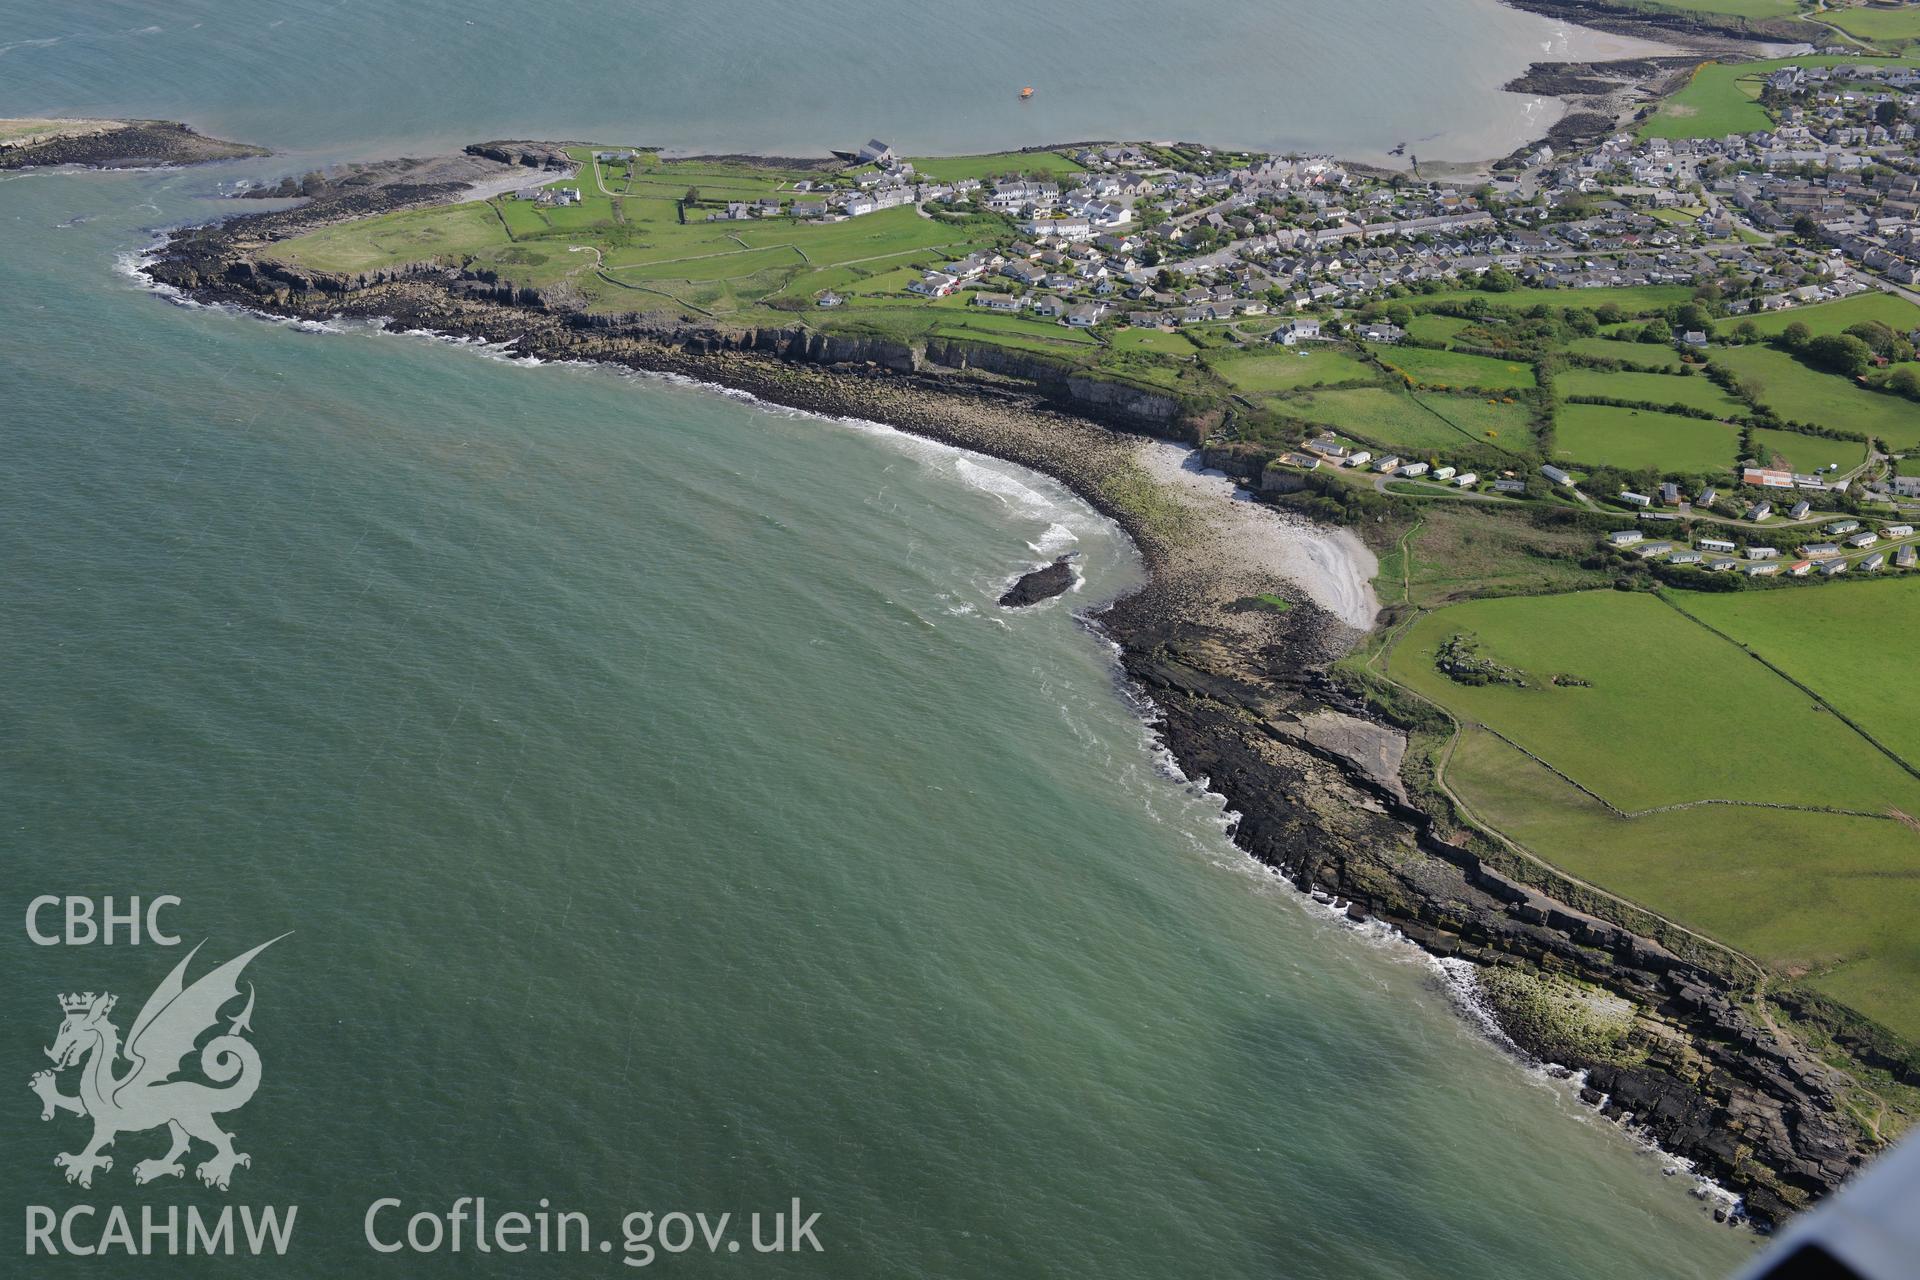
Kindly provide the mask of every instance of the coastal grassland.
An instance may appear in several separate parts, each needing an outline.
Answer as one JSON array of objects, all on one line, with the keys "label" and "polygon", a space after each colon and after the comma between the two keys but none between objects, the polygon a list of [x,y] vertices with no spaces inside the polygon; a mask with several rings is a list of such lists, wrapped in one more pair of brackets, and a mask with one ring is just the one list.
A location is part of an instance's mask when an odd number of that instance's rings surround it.
[{"label": "coastal grassland", "polygon": [[1531,409],[1507,396],[1495,399],[1475,394],[1456,394],[1422,391],[1413,393],[1412,400],[1427,412],[1443,419],[1469,440],[1513,454],[1525,454],[1535,449],[1531,427]]},{"label": "coastal grassland", "polygon": [[[1709,799],[1853,809],[1876,814],[1920,803],[1920,783],[1788,681],[1660,599],[1646,593],[1592,592],[1470,601],[1427,613],[1398,640],[1389,663],[1393,678],[1445,707],[1463,722],[1482,724],[1502,734],[1619,809],[1630,812]],[[1456,635],[1471,635],[1483,657],[1522,673],[1527,685],[1457,683],[1434,665],[1441,646]]]},{"label": "coastal grassland", "polygon": [[1482,504],[1426,503],[1416,526],[1390,550],[1382,553],[1375,587],[1385,603],[1403,602],[1429,609],[1468,598],[1569,591],[1606,585],[1606,575],[1578,564],[1593,544],[1589,535],[1575,528],[1541,527],[1522,513]]},{"label": "coastal grassland", "polygon": [[1788,65],[1819,66],[1908,64],[1906,59],[1877,59],[1836,56],[1818,56],[1736,63],[1704,62],[1684,88],[1664,101],[1639,129],[1639,138],[1715,138],[1731,133],[1746,133],[1770,129],[1774,122],[1758,101],[1763,80],[1768,73]]},{"label": "coastal grassland", "polygon": [[0,144],[13,145],[109,132],[125,127],[122,121],[100,119],[8,118],[0,120]]},{"label": "coastal grassland", "polygon": [[1920,578],[1901,577],[1824,585],[1812,591],[1781,590],[1722,594],[1690,594],[1680,601],[1686,612],[1719,630],[1817,693],[1821,699],[1920,770],[1920,685],[1912,679],[1912,656],[1906,638],[1920,633]]},{"label": "coastal grassland", "polygon": [[1752,70],[1752,64],[1729,64],[1703,62],[1686,86],[1663,102],[1638,131],[1641,138],[1687,138],[1714,137],[1770,129],[1773,120],[1758,101],[1762,74]]},{"label": "coastal grassland", "polygon": [[1842,376],[1817,369],[1787,353],[1757,344],[1715,350],[1715,363],[1733,371],[1754,399],[1789,420],[1812,423],[1830,429],[1875,436],[1897,450],[1920,445],[1920,405],[1891,393],[1868,390]]},{"label": "coastal grassland", "polygon": [[1375,349],[1382,364],[1425,385],[1447,387],[1479,387],[1504,390],[1532,388],[1537,385],[1533,369],[1528,363],[1457,352],[1412,347]]},{"label": "coastal grassland", "polygon": [[1460,331],[1471,326],[1474,322],[1466,318],[1436,313],[1420,313],[1411,317],[1406,327],[1407,333],[1416,340],[1423,342],[1450,343]]},{"label": "coastal grassland", "polygon": [[1235,390],[1250,393],[1286,390],[1302,387],[1377,380],[1378,374],[1372,367],[1348,353],[1331,347],[1299,353],[1285,349],[1253,352],[1225,351],[1210,354],[1204,359],[1207,366]]},{"label": "coastal grassland", "polygon": [[[419,262],[459,265],[516,286],[549,292],[590,312],[683,311],[753,323],[787,323],[825,289],[856,291],[896,271],[909,273],[890,282],[903,286],[913,272],[994,242],[1001,223],[928,219],[906,206],[836,223],[805,222],[784,217],[707,221],[708,214],[730,202],[785,197],[797,173],[713,161],[599,164],[581,147],[573,153],[583,166],[579,179],[551,180],[548,187],[577,186],[583,198],[573,207],[544,206],[510,197],[365,219],[321,229],[272,246],[268,258],[321,272],[350,273]],[[936,318],[920,299],[896,297],[885,300],[920,312],[914,323],[875,314],[880,300],[866,300],[822,320],[836,327],[889,328],[924,337],[944,326],[1006,336],[1018,343],[1080,344],[1019,317]]]},{"label": "coastal grassland", "polygon": [[[1530,446],[1524,411],[1513,413],[1517,406],[1493,407],[1467,397],[1435,396],[1419,397],[1402,390],[1377,387],[1355,387],[1302,393],[1275,404],[1283,413],[1344,432],[1378,450],[1443,453],[1468,443],[1497,443],[1516,451]],[[1504,431],[1506,439],[1495,441],[1484,434],[1487,430]]]},{"label": "coastal grassland", "polygon": [[1671,345],[1628,342],[1596,336],[1573,339],[1565,344],[1565,350],[1577,355],[1663,369],[1677,370],[1683,365],[1679,352]]},{"label": "coastal grassland", "polygon": [[1688,12],[1707,13],[1754,20],[1793,17],[1800,6],[1801,0],[1633,0],[1618,6],[1626,8],[1652,8]]},{"label": "coastal grassland", "polygon": [[1908,6],[1899,8],[1853,7],[1829,10],[1821,14],[1822,20],[1854,36],[1884,47],[1920,40],[1920,8]]},{"label": "coastal grassland", "polygon": [[1713,413],[1721,418],[1745,413],[1747,409],[1706,377],[1578,368],[1569,368],[1553,378],[1554,392],[1563,397],[1587,396],[1660,405],[1680,405]]},{"label": "coastal grassland", "polygon": [[1864,321],[1879,321],[1900,332],[1906,332],[1920,326],[1920,307],[1897,295],[1871,291],[1840,300],[1763,313],[1728,322],[1734,324],[1750,321],[1758,332],[1769,337],[1778,335],[1795,323],[1804,323],[1813,335],[1835,334]]},{"label": "coastal grassland", "polygon": [[910,159],[917,172],[939,181],[949,182],[967,178],[986,180],[1003,175],[1022,173],[1032,176],[1043,172],[1054,175],[1083,172],[1085,168],[1069,156],[1057,151],[1013,152],[953,157],[915,157]]},{"label": "coastal grassland", "polygon": [[1554,456],[1562,460],[1634,470],[1650,469],[1665,472],[1707,472],[1724,470],[1733,464],[1738,448],[1738,429],[1724,423],[1655,411],[1586,404],[1562,404],[1555,412]]},{"label": "coastal grassland", "polygon": [[269,257],[285,264],[322,272],[348,274],[418,262],[448,262],[465,260],[506,248],[510,243],[495,211],[485,204],[468,204],[409,211],[328,226],[274,245]]},{"label": "coastal grassland", "polygon": [[1111,344],[1115,350],[1125,351],[1134,350],[1181,358],[1193,356],[1198,349],[1182,332],[1170,332],[1154,328],[1122,328],[1112,335]]},{"label": "coastal grassland", "polygon": [[1755,428],[1749,432],[1753,456],[1764,465],[1783,461],[1788,469],[1802,473],[1809,473],[1836,463],[1846,472],[1866,461],[1867,449],[1865,442],[1810,435],[1765,428]]},{"label": "coastal grassland", "polygon": [[1462,733],[1445,765],[1445,780],[1474,816],[1565,871],[1733,946],[1909,1037],[1920,1035],[1920,947],[1910,923],[1920,912],[1920,834],[1899,820],[1747,806],[1703,805],[1627,818],[1614,813],[1531,758],[1481,728]]},{"label": "coastal grassland", "polygon": [[1478,300],[1491,310],[1524,310],[1540,304],[1591,310],[1612,303],[1632,314],[1645,314],[1688,301],[1692,295],[1692,287],[1683,285],[1639,285],[1633,286],[1583,288],[1517,288],[1502,292],[1492,292],[1475,289],[1456,289],[1421,295],[1409,301],[1416,307],[1440,303]]}]

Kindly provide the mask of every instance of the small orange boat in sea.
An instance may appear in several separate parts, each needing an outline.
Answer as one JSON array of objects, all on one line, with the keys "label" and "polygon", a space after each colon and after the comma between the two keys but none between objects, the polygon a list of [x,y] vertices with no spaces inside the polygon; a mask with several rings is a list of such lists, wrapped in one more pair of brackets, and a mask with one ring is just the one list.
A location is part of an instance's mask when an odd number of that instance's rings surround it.
[{"label": "small orange boat in sea", "polygon": [[1035,90],[1030,86],[1022,88],[1019,94],[1019,98],[1023,100],[1030,99],[1034,94]]}]

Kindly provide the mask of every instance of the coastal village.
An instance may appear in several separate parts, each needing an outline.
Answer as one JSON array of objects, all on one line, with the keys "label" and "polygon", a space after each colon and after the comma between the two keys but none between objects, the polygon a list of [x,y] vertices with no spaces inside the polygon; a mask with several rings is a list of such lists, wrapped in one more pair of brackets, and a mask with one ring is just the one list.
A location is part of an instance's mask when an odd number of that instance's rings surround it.
[{"label": "coastal village", "polygon": [[[1426,181],[1315,156],[1275,157],[1146,144],[1061,149],[1073,171],[1008,162],[1004,173],[941,181],[873,139],[841,179],[795,183],[792,197],[730,203],[709,219],[793,217],[832,222],[904,206],[952,215],[992,212],[1010,221],[1011,240],[921,269],[902,292],[1099,333],[1118,345],[1138,334],[1193,332],[1202,350],[1280,348],[1311,364],[1318,353],[1350,353],[1420,390],[1427,350],[1447,350],[1471,387],[1474,358],[1512,360],[1507,342],[1434,341],[1435,309],[1416,319],[1416,303],[1467,289],[1466,311],[1549,290],[1532,309],[1602,298],[1561,359],[1581,387],[1560,399],[1620,415],[1709,419],[1741,429],[1741,452],[1725,468],[1688,466],[1689,447],[1663,467],[1657,448],[1566,450],[1566,465],[1505,466],[1482,450],[1395,450],[1394,440],[1335,430],[1311,431],[1265,464],[1261,487],[1285,492],[1322,467],[1364,475],[1380,493],[1519,501],[1550,499],[1634,517],[1646,527],[1608,533],[1605,549],[1698,572],[1793,578],[1914,568],[1913,518],[1920,517],[1920,424],[1920,291],[1919,67],[1787,63],[1762,74],[1758,95],[1779,121],[1767,130],[1694,139],[1619,132],[1577,155],[1532,147],[1476,184]],[[1791,340],[1797,368],[1823,367],[1864,388],[1906,429],[1875,436],[1820,408],[1809,423],[1743,395],[1742,368]],[[1844,461],[1801,466],[1779,436],[1797,431],[1869,445],[1843,451]],[[1850,523],[1827,518],[1865,510],[1884,523],[1838,543],[1814,535]],[[1652,320],[1612,300],[1637,293],[1683,299]],[[1837,333],[1799,332],[1802,312],[1824,327],[1853,319]],[[1709,413],[1696,392],[1709,387],[1727,412]],[[815,305],[843,306],[841,292],[824,290]],[[1723,363],[1713,357],[1727,343],[1741,348]]]},{"label": "coastal village", "polygon": [[[573,296],[586,310],[678,307],[685,321],[804,324],[828,332],[972,343],[1066,363],[1106,382],[1200,407],[1209,458],[1272,499],[1314,502],[1325,516],[1368,509],[1369,499],[1556,505],[1645,531],[1602,528],[1593,544],[1624,571],[1689,582],[1726,574],[1759,585],[1913,568],[1912,534],[1893,533],[1920,517],[1920,166],[1920,67],[1911,60],[1822,56],[1702,68],[1675,102],[1646,107],[1584,148],[1535,144],[1464,178],[1347,162],[1325,155],[1271,155],[1182,142],[1098,143],[962,158],[909,157],[879,137],[803,169],[675,161],[640,147],[570,149],[571,178],[545,176],[495,204],[508,243],[491,273]],[[1875,545],[1848,545],[1809,535],[1842,517],[1875,523]],[[1701,107],[1674,103],[1710,89],[1722,96]],[[563,268],[529,271],[511,259],[538,258]],[[1723,120],[1765,127],[1710,133]],[[558,261],[538,245],[569,242]]]}]

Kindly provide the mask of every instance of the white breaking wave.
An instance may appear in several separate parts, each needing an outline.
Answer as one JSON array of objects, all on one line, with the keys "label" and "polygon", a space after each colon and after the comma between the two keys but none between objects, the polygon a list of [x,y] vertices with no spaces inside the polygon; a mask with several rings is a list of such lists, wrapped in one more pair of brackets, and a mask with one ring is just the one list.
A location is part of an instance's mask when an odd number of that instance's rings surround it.
[{"label": "white breaking wave", "polygon": [[1045,556],[1058,555],[1069,547],[1079,542],[1079,537],[1073,530],[1063,523],[1055,522],[1050,524],[1037,540],[1027,543],[1028,547],[1037,554]]}]

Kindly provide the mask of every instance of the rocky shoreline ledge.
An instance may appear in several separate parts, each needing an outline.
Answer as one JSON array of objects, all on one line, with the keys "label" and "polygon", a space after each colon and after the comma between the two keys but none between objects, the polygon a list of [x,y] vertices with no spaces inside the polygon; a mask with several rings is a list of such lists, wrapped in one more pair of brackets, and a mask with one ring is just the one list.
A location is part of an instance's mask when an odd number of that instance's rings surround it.
[{"label": "rocky shoreline ledge", "polygon": [[117,169],[191,165],[271,154],[266,149],[203,136],[184,123],[159,120],[48,120],[2,122],[24,128],[32,123],[46,126],[42,129],[21,133],[22,140],[12,145],[0,145],[0,170],[72,165],[103,169]]},{"label": "rocky shoreline ledge", "polygon": [[[396,327],[503,344],[537,359],[598,361],[716,384],[807,412],[869,420],[1009,460],[1056,477],[1126,529],[1146,562],[1147,584],[1090,619],[1117,644],[1123,675],[1156,709],[1155,730],[1186,775],[1211,787],[1239,817],[1233,839],[1252,856],[1357,920],[1385,920],[1435,956],[1464,958],[1503,979],[1480,987],[1497,1025],[1528,1055],[1586,1072],[1584,1099],[1743,1197],[1745,1214],[1765,1228],[1834,1188],[1872,1153],[1838,1108],[1835,1073],[1780,1034],[1723,969],[1677,940],[1604,918],[1608,908],[1545,868],[1495,863],[1489,843],[1411,793],[1402,772],[1407,727],[1381,715],[1330,669],[1365,633],[1277,574],[1272,556],[1252,553],[1223,506],[1312,533],[1295,518],[1156,477],[1160,440],[1199,443],[1210,421],[1172,398],[1100,382],[998,349],[938,340],[920,347],[886,339],[683,324],[645,316],[588,316],[479,276],[430,265],[347,278],[315,278],[256,258],[274,240],[342,218],[449,198],[445,184],[398,181],[174,234],[144,270],[194,299],[288,317],[381,319]],[[1630,1036],[1590,1036],[1577,1013],[1589,996],[1632,1010]],[[543,163],[535,152],[498,157],[470,149],[497,166]],[[1290,608],[1248,607],[1280,593]]]}]

